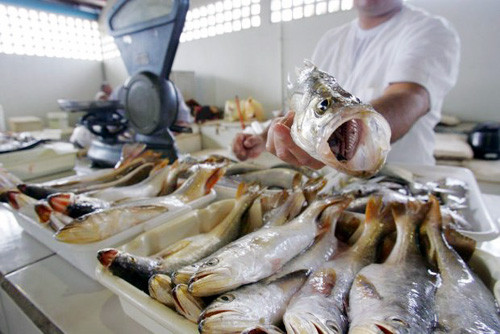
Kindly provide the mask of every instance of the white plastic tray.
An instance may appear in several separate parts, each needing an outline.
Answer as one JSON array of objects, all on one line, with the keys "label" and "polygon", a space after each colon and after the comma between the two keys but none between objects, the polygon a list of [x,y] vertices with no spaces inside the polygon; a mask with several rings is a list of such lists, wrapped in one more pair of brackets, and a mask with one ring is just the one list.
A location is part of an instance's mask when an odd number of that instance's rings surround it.
[{"label": "white plastic tray", "polygon": [[[123,280],[115,276],[98,264],[95,273],[97,280],[118,296],[125,313],[142,325],[155,333],[197,333],[197,325],[187,320],[173,310],[158,302],[140,290]],[[157,252],[176,241],[189,236],[208,231],[219,221],[215,221],[209,217],[219,210],[223,210],[228,213],[234,204],[234,200],[227,199],[213,203],[204,209],[194,210],[155,228],[141,234],[129,242],[120,247],[121,250],[140,256],[148,256]]]},{"label": "white plastic tray", "polygon": [[20,226],[28,233],[36,239],[90,277],[95,280],[95,269],[97,262],[96,254],[98,250],[109,247],[115,247],[121,245],[130,240],[135,236],[140,233],[155,226],[159,225],[191,211],[196,208],[205,206],[210,202],[214,200],[216,196],[215,191],[212,190],[209,194],[178,208],[177,210],[172,210],[143,223],[134,226],[113,236],[101,241],[87,244],[73,244],[61,242],[54,238],[54,232],[45,226],[22,214],[14,210],[10,209],[15,215]]},{"label": "white plastic tray", "polygon": [[473,230],[460,230],[461,233],[474,239],[479,242],[492,240],[499,236],[500,232],[498,224],[492,219],[485,205],[479,188],[473,173],[468,169],[460,167],[446,166],[428,166],[408,165],[396,164],[398,166],[408,170],[414,174],[416,181],[423,180],[423,181],[438,180],[447,177],[454,178],[465,182],[469,187],[468,191],[469,209],[468,215],[472,220],[468,222],[472,225]]},{"label": "white plastic tray", "polygon": [[[96,268],[96,277],[99,282],[118,296],[123,309],[127,315],[146,328],[157,334],[169,334],[176,333],[183,334],[198,333],[197,325],[187,320],[173,310],[158,302],[130,284],[111,273],[98,264]],[[205,209],[196,210],[172,220],[165,224],[143,233],[124,245],[120,249],[139,256],[147,256],[155,253],[170,244],[185,237],[193,235],[209,228],[206,224],[211,220],[206,217],[220,206],[232,200],[217,201]],[[470,264],[493,291],[497,301],[500,301],[500,258],[494,256],[490,253],[483,250],[477,249],[472,258]]]}]

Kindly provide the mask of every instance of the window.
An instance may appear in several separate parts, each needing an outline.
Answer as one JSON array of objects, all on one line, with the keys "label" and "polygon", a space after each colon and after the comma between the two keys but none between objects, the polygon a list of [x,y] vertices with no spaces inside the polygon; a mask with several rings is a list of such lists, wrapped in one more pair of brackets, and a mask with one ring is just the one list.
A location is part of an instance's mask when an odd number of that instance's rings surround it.
[{"label": "window", "polygon": [[198,39],[210,37],[227,33],[235,32],[255,27],[261,26],[261,7],[260,0],[225,0],[216,2],[189,10],[187,14],[183,32],[180,39],[181,42],[185,42]]},{"label": "window", "polygon": [[271,22],[275,23],[280,22],[285,22],[313,16],[336,12],[341,10],[343,11],[352,9],[353,5],[353,0],[271,0]]},{"label": "window", "polygon": [[101,38],[96,21],[71,16],[67,16],[15,6],[0,4],[0,53],[22,55],[91,60],[102,60]]}]

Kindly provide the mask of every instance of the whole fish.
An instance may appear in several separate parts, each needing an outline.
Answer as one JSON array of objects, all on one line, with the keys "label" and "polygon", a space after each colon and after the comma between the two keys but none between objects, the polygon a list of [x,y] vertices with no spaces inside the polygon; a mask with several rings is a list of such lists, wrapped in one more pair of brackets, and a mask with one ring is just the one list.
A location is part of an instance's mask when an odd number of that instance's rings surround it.
[{"label": "whole fish", "polygon": [[428,246],[428,254],[431,262],[436,263],[440,276],[440,280],[435,297],[435,305],[438,322],[434,333],[500,333],[500,319],[498,306],[492,293],[485,285],[443,238],[442,231],[442,219],[437,198],[430,196],[431,207],[422,227],[421,231]]},{"label": "whole fish", "polygon": [[295,183],[294,178],[295,180],[297,174],[301,176],[303,175],[297,172],[297,171],[285,168],[274,168],[272,169],[268,169],[250,172],[242,174],[234,175],[227,177],[226,178],[231,180],[236,183],[244,182],[249,183],[258,183],[264,187],[271,188],[289,189],[293,188]]},{"label": "whole fish", "polygon": [[[337,250],[338,243],[335,234],[336,221],[338,217],[338,210],[334,207],[329,207],[324,211],[329,210],[326,218],[324,213],[321,219],[328,219],[329,224],[316,239],[313,245],[288,262],[279,272],[261,281],[236,290],[225,295],[227,296],[231,294],[235,297],[234,302],[212,303],[200,317],[200,328],[203,333],[231,333],[241,331],[242,328],[253,325],[278,325],[281,321],[283,314],[290,299],[303,283],[309,273],[313,271],[332,256]],[[256,305],[257,297],[268,296],[268,294],[273,296],[269,298],[261,298]],[[245,309],[252,310],[245,313]],[[257,296],[248,296],[253,293]],[[287,290],[281,290],[283,286]],[[277,295],[273,295],[276,291]]]},{"label": "whole fish", "polygon": [[429,272],[424,258],[419,250],[417,230],[423,219],[428,207],[420,203],[410,201],[405,204],[394,204],[392,210],[397,232],[396,242],[388,258],[381,264],[371,264],[360,270],[354,280],[349,297],[349,316],[350,322],[349,333],[410,333],[421,334],[433,332],[435,315],[434,308],[435,279],[436,275]]},{"label": "whole fish", "polygon": [[208,194],[224,172],[222,168],[205,165],[198,168],[195,174],[185,181],[182,186],[173,193],[169,195],[150,199],[140,200],[85,215],[74,220],[74,221],[58,231],[55,235],[57,240],[70,243],[89,243],[99,241],[107,238],[138,224],[142,223],[170,210],[184,205],[189,202]]},{"label": "whole fish", "polygon": [[[279,206],[263,214],[261,210],[255,215],[261,215],[259,226],[265,228],[269,228],[275,226],[280,226],[297,216],[301,211],[305,203],[305,198],[301,189],[297,188],[289,195],[287,195],[285,201]],[[178,269],[172,275],[173,282],[177,285],[182,283],[187,284],[191,278],[199,268],[207,259],[204,260],[193,262],[189,265]],[[248,231],[249,226],[245,226],[242,236],[254,231]],[[253,204],[249,211],[250,214],[255,206]],[[206,255],[207,256],[211,255],[211,253]]]},{"label": "whole fish", "polygon": [[318,217],[326,207],[336,205],[340,214],[350,200],[343,198],[327,198],[322,200],[318,200],[313,203],[299,216],[287,224],[258,230],[243,237],[233,242],[219,250],[202,263],[199,268],[189,281],[189,291],[196,296],[209,296],[231,290],[245,284],[255,282],[276,272],[286,263],[309,246],[317,235],[322,231],[317,222]]},{"label": "whole fish", "polygon": [[391,130],[389,125],[383,116],[376,112],[371,105],[362,103],[359,99],[343,89],[331,75],[320,70],[309,61],[305,61],[298,75],[297,81],[291,85],[290,109],[295,113],[293,124],[291,128],[291,135],[295,143],[316,159],[344,173],[356,176],[366,177],[374,174],[383,166],[390,147]]},{"label": "whole fish", "polygon": [[394,229],[394,225],[389,208],[383,206],[381,198],[373,198],[368,202],[363,232],[355,244],[348,249],[338,253],[329,261],[325,263],[310,275],[306,283],[292,299],[282,319],[289,333],[311,333],[332,334],[345,333],[347,326],[347,319],[345,307],[350,288],[355,276],[361,269],[375,260],[377,246],[382,237]]},{"label": "whole fish", "polygon": [[155,197],[161,192],[166,185],[167,179],[169,172],[168,163],[168,159],[162,160],[162,162],[155,166],[148,177],[140,182],[129,186],[111,187],[86,193],[87,196],[109,202],[114,203],[137,199]]},{"label": "whole fish", "polygon": [[305,271],[300,271],[280,278],[268,284],[259,282],[245,286],[233,291],[224,294],[220,296],[205,309],[200,316],[199,327],[199,332],[205,334],[235,334],[240,333],[249,327],[259,325],[274,325],[279,323],[286,308],[288,302],[295,292],[299,289],[307,277]]}]

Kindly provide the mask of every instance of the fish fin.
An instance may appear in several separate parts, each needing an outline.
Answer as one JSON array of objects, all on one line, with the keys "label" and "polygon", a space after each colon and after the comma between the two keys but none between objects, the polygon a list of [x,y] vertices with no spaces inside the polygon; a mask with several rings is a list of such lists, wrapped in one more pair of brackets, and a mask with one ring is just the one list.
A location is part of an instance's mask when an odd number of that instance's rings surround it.
[{"label": "fish fin", "polygon": [[154,256],[165,258],[169,257],[187,247],[191,244],[191,241],[183,239],[181,239],[163,250],[155,254]]},{"label": "fish fin", "polygon": [[303,208],[306,201],[304,194],[300,194],[295,196],[294,195],[293,202],[288,213],[288,219],[289,221],[294,218],[301,213]]},{"label": "fish fin", "polygon": [[73,202],[74,195],[71,193],[58,193],[48,197],[48,202],[52,209],[54,209],[54,210],[62,213],[66,213],[69,205]]},{"label": "fish fin", "polygon": [[323,177],[319,177],[317,178],[313,178],[308,180],[304,186],[303,188],[304,190],[304,194],[306,198],[308,203],[310,203],[316,198],[318,193],[326,186],[327,182],[327,180]]},{"label": "fish fin", "polygon": [[17,191],[7,191],[6,193],[6,197],[9,204],[12,207],[16,210],[20,210],[20,206],[17,200],[17,197],[20,193]]},{"label": "fish fin", "polygon": [[476,248],[476,240],[473,239],[462,234],[458,231],[452,228],[446,227],[444,230],[444,237],[447,242],[462,258],[466,262],[468,262],[472,256]]},{"label": "fish fin", "polygon": [[150,175],[156,173],[158,171],[162,170],[162,169],[167,167],[169,163],[169,159],[167,157],[166,159],[162,159],[159,163],[155,164],[153,168],[150,173]]},{"label": "fish fin", "polygon": [[395,228],[394,220],[392,214],[392,204],[385,205],[381,197],[377,196],[371,196],[368,201],[366,208],[365,215],[365,224],[381,224],[385,235],[385,233],[392,232]]},{"label": "fish fin", "polygon": [[207,180],[205,183],[205,194],[208,194],[215,185],[224,174],[225,172],[225,168],[221,167],[217,167],[212,174]]},{"label": "fish fin", "polygon": [[235,198],[238,199],[246,193],[249,187],[245,182],[241,182],[238,186],[236,193]]},{"label": "fish fin", "polygon": [[382,300],[383,298],[379,293],[376,288],[374,284],[365,276],[361,274],[358,274],[355,278],[354,282],[354,286],[356,286],[362,293],[365,297],[375,299]]},{"label": "fish fin", "polygon": [[332,268],[324,268],[314,272],[309,279],[308,284],[310,284],[314,290],[323,295],[327,297],[331,295],[331,292],[335,286],[337,282],[337,276],[336,271]]},{"label": "fish fin", "polygon": [[293,178],[292,185],[292,189],[297,189],[301,187],[302,185],[302,174],[297,172],[294,176]]},{"label": "fish fin", "polygon": [[366,222],[370,222],[376,219],[378,219],[381,210],[383,206],[382,198],[373,196],[371,197],[370,197],[366,206],[365,215],[365,220]]},{"label": "fish fin", "polygon": [[420,240],[423,245],[427,255],[428,260],[434,265],[436,265],[437,257],[436,242],[442,242],[442,218],[438,199],[435,196],[431,195],[429,197],[430,208],[428,211],[423,223],[420,228]]},{"label": "fish fin", "polygon": [[52,210],[48,204],[44,203],[37,203],[34,208],[40,222],[45,224],[49,222],[51,216]]}]

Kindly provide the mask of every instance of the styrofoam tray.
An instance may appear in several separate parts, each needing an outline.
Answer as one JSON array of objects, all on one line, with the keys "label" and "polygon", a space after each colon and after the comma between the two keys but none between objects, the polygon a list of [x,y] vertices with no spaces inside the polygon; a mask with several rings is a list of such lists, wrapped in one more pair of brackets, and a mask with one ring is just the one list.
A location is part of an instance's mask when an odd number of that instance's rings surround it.
[{"label": "styrofoam tray", "polygon": [[[96,268],[96,277],[99,282],[118,296],[122,307],[127,315],[146,328],[157,334],[168,334],[177,333],[181,334],[198,333],[197,325],[187,320],[173,310],[151,298],[145,293],[118,277],[113,275],[99,264]],[[228,205],[230,199],[213,203],[205,209],[196,210],[172,220],[165,224],[141,234],[129,242],[121,246],[121,250],[140,256],[147,256],[155,253],[170,244],[185,237],[193,235],[209,228],[205,225],[209,222],[208,215],[222,205]],[[477,248],[469,264],[493,291],[496,299],[500,302],[500,259],[486,251]]]},{"label": "styrofoam tray", "polygon": [[176,208],[143,223],[136,225],[113,236],[101,241],[87,244],[73,244],[61,242],[54,238],[52,230],[28,217],[14,210],[11,210],[15,215],[20,226],[28,233],[47,247],[55,252],[71,264],[83,272],[92,279],[95,279],[95,269],[97,262],[96,254],[98,250],[109,247],[115,247],[123,244],[142,232],[164,223],[193,210],[194,209],[205,206],[215,199],[216,195],[213,189],[209,194],[187,204]]},{"label": "styrofoam tray", "polygon": [[[197,325],[187,320],[173,310],[160,303],[125,281],[115,276],[98,264],[96,268],[96,277],[99,282],[117,295],[126,314],[142,325],[155,333],[197,333]],[[209,218],[219,210],[229,213],[234,204],[234,198],[215,202],[204,209],[195,210],[139,235],[129,242],[121,246],[121,250],[140,256],[148,256],[158,252],[162,249],[180,239],[210,230],[219,222]]]}]

